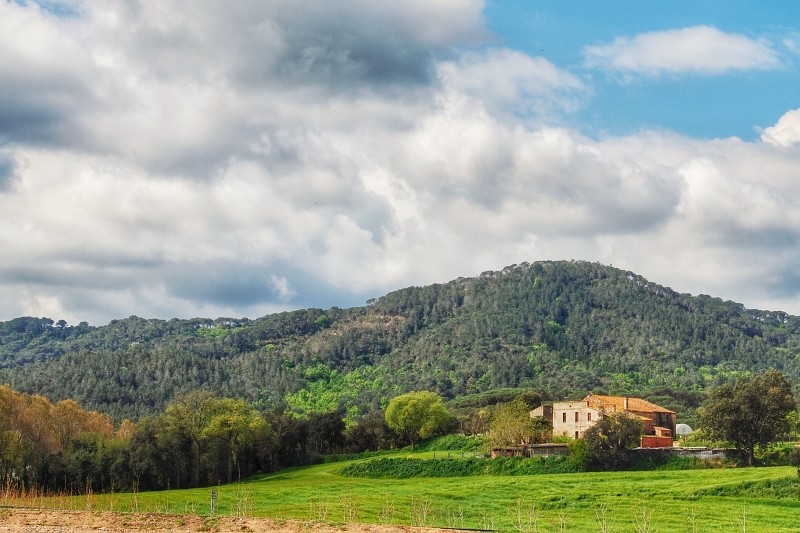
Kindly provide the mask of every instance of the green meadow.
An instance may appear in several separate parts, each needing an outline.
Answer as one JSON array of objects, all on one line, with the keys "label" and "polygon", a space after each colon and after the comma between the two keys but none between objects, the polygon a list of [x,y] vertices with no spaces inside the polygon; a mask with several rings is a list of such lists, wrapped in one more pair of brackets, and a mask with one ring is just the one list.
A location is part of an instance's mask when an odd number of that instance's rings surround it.
[{"label": "green meadow", "polygon": [[[209,515],[212,489],[217,492],[216,509],[217,514],[328,522],[334,524],[353,522],[481,529],[528,533],[540,531],[601,532],[687,531],[692,532],[800,532],[800,486],[794,467],[728,468],[672,471],[638,471],[550,474],[515,476],[493,475],[396,479],[374,479],[345,477],[339,472],[352,460],[284,470],[274,474],[255,477],[239,483],[211,488],[125,494],[91,494],[78,497],[42,498],[28,504],[59,508]],[[412,454],[414,458],[432,459],[432,452]]]}]

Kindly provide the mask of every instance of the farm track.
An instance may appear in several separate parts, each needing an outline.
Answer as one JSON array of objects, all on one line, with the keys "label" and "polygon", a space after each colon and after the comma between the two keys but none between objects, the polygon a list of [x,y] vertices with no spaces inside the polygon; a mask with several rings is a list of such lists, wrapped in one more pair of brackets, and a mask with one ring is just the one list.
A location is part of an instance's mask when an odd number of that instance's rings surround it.
[{"label": "farm track", "polygon": [[[441,533],[443,529],[387,525],[357,524],[332,524],[294,520],[280,520],[264,518],[239,518],[223,516],[212,519],[194,516],[146,513],[125,513],[78,511],[61,511],[41,509],[0,508],[0,532],[17,533],[86,533],[159,532],[186,533],[195,532],[242,533],[378,533]],[[447,533],[455,531],[448,528]]]}]

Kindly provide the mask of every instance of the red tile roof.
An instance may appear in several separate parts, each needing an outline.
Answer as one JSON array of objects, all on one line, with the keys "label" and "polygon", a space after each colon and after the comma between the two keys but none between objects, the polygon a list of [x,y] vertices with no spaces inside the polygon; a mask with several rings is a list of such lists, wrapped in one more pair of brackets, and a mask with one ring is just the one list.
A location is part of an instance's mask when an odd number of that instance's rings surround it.
[{"label": "red tile roof", "polygon": [[620,396],[609,396],[590,394],[582,400],[587,402],[587,405],[595,409],[600,409],[613,410],[619,412],[627,411],[632,412],[652,413],[657,412],[675,414],[675,412],[662,407],[643,399],[631,397],[627,397],[628,407],[625,409],[625,403],[626,397]]}]

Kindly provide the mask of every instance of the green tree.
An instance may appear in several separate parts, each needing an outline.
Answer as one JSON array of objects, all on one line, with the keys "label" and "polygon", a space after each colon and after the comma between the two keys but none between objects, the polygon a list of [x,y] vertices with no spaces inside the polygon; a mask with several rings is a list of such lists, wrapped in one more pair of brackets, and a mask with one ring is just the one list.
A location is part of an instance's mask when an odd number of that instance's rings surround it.
[{"label": "green tree", "polygon": [[541,405],[541,396],[533,391],[526,391],[517,396],[511,401],[503,404],[493,413],[489,429],[490,440],[493,446],[517,446],[527,444],[545,442],[552,434],[552,424],[542,417],[531,418],[530,412]]},{"label": "green tree", "polygon": [[396,435],[387,424],[383,413],[375,411],[366,415],[355,424],[345,430],[346,444],[348,451],[356,453],[360,453],[366,451],[373,451],[381,449],[390,449],[396,441]]},{"label": "green tree", "polygon": [[517,396],[514,400],[524,403],[529,412],[539,407],[542,403],[542,399],[540,394],[534,391],[525,391]]},{"label": "green tree", "polygon": [[537,416],[532,419],[533,429],[534,430],[532,443],[544,443],[549,441],[552,439],[553,425],[550,420],[542,416]]},{"label": "green tree", "polygon": [[794,409],[787,414],[788,434],[790,440],[795,440],[800,432],[800,411]]},{"label": "green tree", "polygon": [[264,414],[266,419],[273,431],[275,440],[270,455],[270,463],[273,468],[301,464],[306,456],[303,448],[306,437],[306,421],[294,418],[290,413],[280,409],[277,409]]},{"label": "green tree", "polygon": [[158,442],[158,424],[153,418],[144,418],[138,423],[130,441],[129,452],[132,482],[132,489],[135,493],[141,490],[152,490],[165,485],[162,473],[165,461]]},{"label": "green tree", "polygon": [[493,446],[519,446],[533,442],[536,433],[536,429],[530,415],[530,405],[524,400],[519,397],[502,405],[493,412],[489,431],[490,441]]},{"label": "green tree", "polygon": [[404,394],[396,397],[391,400],[385,412],[386,421],[389,427],[401,434],[412,444],[412,450],[417,440],[429,438],[446,425],[450,421],[451,416],[441,397],[435,393],[427,391],[418,391]]},{"label": "green tree", "polygon": [[182,398],[176,402],[167,407],[162,416],[165,423],[164,428],[168,437],[178,435],[184,435],[191,441],[192,461],[192,487],[200,487],[201,454],[204,450],[205,439],[203,437],[203,431],[217,412],[217,400],[212,393],[205,391],[198,391]]},{"label": "green tree", "polygon": [[713,389],[707,401],[700,410],[701,427],[707,436],[732,443],[746,454],[749,466],[753,464],[756,448],[764,447],[787,433],[789,426],[787,415],[797,406],[789,383],[781,372],[771,369],[764,373],[750,378],[741,378],[733,385],[727,384]]},{"label": "green tree", "polygon": [[327,413],[312,413],[309,417],[307,427],[307,450],[309,454],[329,454],[341,451],[345,443],[345,424],[340,414],[335,411]]},{"label": "green tree", "polygon": [[[257,443],[263,445],[274,440],[274,435],[269,425],[259,413],[250,407],[242,400],[225,398],[216,401],[216,413],[208,422],[201,432],[201,439],[212,442],[225,458],[228,484],[233,481],[233,468],[235,463],[240,469],[239,460],[244,451],[255,447]],[[266,454],[270,450],[261,450]]]},{"label": "green tree", "polygon": [[603,468],[619,468],[628,464],[629,459],[628,450],[639,445],[643,427],[641,421],[625,413],[612,413],[604,416],[594,425],[585,432],[583,438],[586,445],[585,459],[589,466]]}]

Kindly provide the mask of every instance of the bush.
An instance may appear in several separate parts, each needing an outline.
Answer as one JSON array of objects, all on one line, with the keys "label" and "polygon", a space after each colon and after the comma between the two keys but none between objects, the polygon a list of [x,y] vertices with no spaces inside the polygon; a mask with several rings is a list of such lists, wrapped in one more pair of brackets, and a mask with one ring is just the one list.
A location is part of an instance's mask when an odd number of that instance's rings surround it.
[{"label": "bush", "polygon": [[341,475],[349,477],[358,477],[382,479],[404,479],[412,477],[454,477],[478,475],[482,467],[481,461],[474,459],[459,460],[455,459],[443,459],[433,460],[394,458],[384,458],[350,464],[340,471]]},{"label": "bush", "polygon": [[350,464],[340,471],[341,475],[351,477],[394,479],[404,479],[412,477],[458,477],[484,475],[505,475],[509,476],[566,473],[579,471],[565,456],[522,458],[498,458],[493,460],[472,458],[466,459],[441,459],[427,460],[411,458],[385,458]]},{"label": "bush", "polygon": [[524,458],[520,457],[504,458],[498,458],[490,461],[484,473],[492,475],[532,475],[549,474],[572,473],[580,471],[570,460],[570,458],[563,456],[553,456],[549,457],[542,457]]},{"label": "bush", "polygon": [[584,471],[588,469],[590,462],[587,443],[582,438],[568,441],[569,450],[570,450],[569,460],[573,467],[578,471]]},{"label": "bush", "polygon": [[790,465],[797,467],[797,472],[799,478],[800,476],[800,448],[794,447],[790,454]]},{"label": "bush", "polygon": [[[774,444],[761,451],[756,456],[756,462],[762,466],[800,466],[800,451],[792,444]],[[792,457],[797,454],[796,463]]]},{"label": "bush", "polygon": [[450,434],[428,440],[416,448],[420,451],[459,451],[472,452],[482,450],[486,448],[484,438],[477,436],[473,436],[469,437],[461,434]]},{"label": "bush", "polygon": [[375,457],[392,453],[396,451],[388,450],[379,450],[377,451],[368,451],[357,453],[345,453],[327,455],[323,456],[323,463],[333,463],[346,461],[350,461]]},{"label": "bush", "polygon": [[759,498],[779,500],[796,500],[800,494],[800,480],[793,477],[780,478],[757,481],[750,481],[732,484],[726,484],[716,487],[701,490],[696,493],[697,496],[718,496],[738,498]]},{"label": "bush", "polygon": [[626,413],[612,413],[605,416],[585,432],[583,438],[586,445],[588,463],[593,468],[602,470],[606,469],[617,470],[627,468],[630,464],[631,457],[629,450],[637,446],[642,432],[642,422]]},{"label": "bush", "polygon": [[631,452],[632,455],[628,470],[658,470],[665,471],[688,470],[711,468],[716,468],[720,466],[719,462],[704,460],[697,457],[681,457],[674,454],[654,451],[649,453],[645,451]]}]

